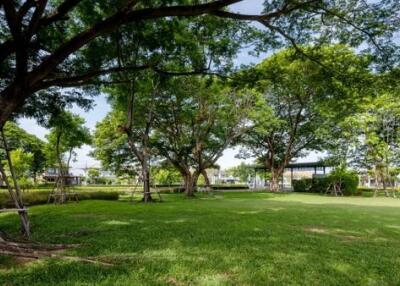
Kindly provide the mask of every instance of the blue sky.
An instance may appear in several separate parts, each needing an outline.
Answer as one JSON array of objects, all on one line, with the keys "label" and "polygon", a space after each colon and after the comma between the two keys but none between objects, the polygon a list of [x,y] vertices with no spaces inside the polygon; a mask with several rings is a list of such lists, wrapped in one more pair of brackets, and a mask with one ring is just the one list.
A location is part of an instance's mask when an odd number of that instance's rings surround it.
[{"label": "blue sky", "polygon": [[[110,109],[105,96],[101,95],[95,98],[95,106],[91,111],[86,112],[78,108],[73,108],[73,112],[78,114],[86,119],[86,126],[92,130],[94,130],[95,126],[98,121],[101,121]],[[91,146],[85,146],[77,151],[78,155],[75,162],[72,165],[72,171],[75,173],[81,173],[83,168],[87,167],[100,166],[100,163],[95,160],[88,155],[91,149]],[[245,14],[259,14],[262,10],[262,0],[246,0],[231,6],[231,10],[237,12]],[[21,119],[19,122],[22,128],[35,135],[43,139],[47,131],[47,130],[37,125],[35,121],[31,119]],[[228,168],[240,164],[241,160],[234,158],[238,150],[229,149],[224,152],[223,156],[219,159],[218,164],[223,168]],[[263,58],[263,56],[256,58],[248,54],[248,51],[244,51],[239,54],[236,60],[238,65],[242,64],[259,63]],[[315,153],[308,157],[302,160],[315,160],[317,156]],[[250,159],[246,162],[250,162],[254,159]]]}]

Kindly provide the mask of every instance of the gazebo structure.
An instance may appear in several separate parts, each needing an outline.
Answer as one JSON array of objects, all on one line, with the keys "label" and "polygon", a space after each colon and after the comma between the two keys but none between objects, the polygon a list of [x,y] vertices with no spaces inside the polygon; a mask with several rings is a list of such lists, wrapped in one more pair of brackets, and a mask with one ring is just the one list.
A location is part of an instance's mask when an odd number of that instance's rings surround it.
[{"label": "gazebo structure", "polygon": [[[292,183],[294,179],[294,174],[300,172],[309,172],[311,173],[313,177],[320,176],[325,176],[328,168],[332,167],[328,165],[325,162],[321,161],[319,162],[311,162],[293,163],[289,163],[285,168],[284,174],[286,172],[290,172],[290,189],[292,189]],[[265,173],[269,169],[263,166],[255,166],[254,169],[254,185],[256,188],[256,181],[257,175],[260,171]],[[281,189],[284,189],[284,176],[282,176],[281,179]],[[264,181],[266,185],[266,180],[264,180]]]}]

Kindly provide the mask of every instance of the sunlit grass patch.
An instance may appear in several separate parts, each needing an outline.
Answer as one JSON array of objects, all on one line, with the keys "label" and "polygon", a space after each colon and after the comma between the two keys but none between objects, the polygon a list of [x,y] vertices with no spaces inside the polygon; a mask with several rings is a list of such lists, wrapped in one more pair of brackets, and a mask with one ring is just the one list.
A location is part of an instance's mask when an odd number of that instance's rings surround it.
[{"label": "sunlit grass patch", "polygon": [[[18,263],[7,257],[0,260],[0,284],[11,285],[397,285],[400,280],[400,200],[380,198],[335,198],[324,196],[296,194],[247,193],[218,193],[213,196],[200,194],[198,199],[187,200],[180,194],[163,195],[165,202],[158,204],[144,204],[119,201],[88,201],[60,206],[50,205],[37,206],[30,209],[35,240],[48,243],[69,243],[80,244],[79,248],[67,250],[63,254],[78,257],[88,257],[112,264],[108,267],[80,262],[65,261],[55,258],[24,264]],[[13,236],[18,234],[18,217],[14,214],[0,215],[0,228]]]}]

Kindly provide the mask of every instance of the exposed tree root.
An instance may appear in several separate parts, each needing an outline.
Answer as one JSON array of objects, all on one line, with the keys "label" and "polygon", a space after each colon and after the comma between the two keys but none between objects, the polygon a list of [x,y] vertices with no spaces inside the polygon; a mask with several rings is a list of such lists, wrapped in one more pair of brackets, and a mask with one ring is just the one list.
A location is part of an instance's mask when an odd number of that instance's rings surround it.
[{"label": "exposed tree root", "polygon": [[114,266],[114,264],[101,261],[96,259],[90,258],[85,258],[73,256],[63,256],[55,255],[57,256],[52,256],[60,259],[73,261],[89,263],[96,264],[104,266]]},{"label": "exposed tree root", "polygon": [[35,243],[27,242],[18,242],[10,241],[4,234],[0,233],[0,255],[6,255],[18,258],[21,258],[33,260],[48,257],[61,259],[65,260],[74,261],[97,264],[105,266],[113,266],[113,264],[108,263],[100,261],[95,259],[61,255],[60,253],[67,249],[75,248],[81,245],[77,244],[51,244],[51,245]]}]

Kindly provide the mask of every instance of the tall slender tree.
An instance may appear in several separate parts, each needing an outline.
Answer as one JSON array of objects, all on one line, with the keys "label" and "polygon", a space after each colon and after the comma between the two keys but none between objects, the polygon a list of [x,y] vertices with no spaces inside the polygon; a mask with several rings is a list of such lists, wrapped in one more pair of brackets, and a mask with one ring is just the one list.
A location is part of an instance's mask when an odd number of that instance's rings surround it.
[{"label": "tall slender tree", "polygon": [[4,134],[8,141],[8,145],[11,151],[18,149],[21,149],[23,152],[32,154],[32,160],[30,165],[28,169],[29,175],[33,180],[36,183],[37,176],[43,171],[45,166],[46,160],[44,152],[44,142],[34,135],[30,134],[13,122],[8,122],[4,127]]},{"label": "tall slender tree", "polygon": [[4,131],[4,127],[0,127],[0,131],[2,147],[11,176],[12,183],[11,183],[3,166],[2,162],[0,162],[0,172],[2,180],[5,184],[7,188],[11,198],[13,201],[19,215],[21,224],[21,232],[26,238],[30,238],[31,232],[30,223],[27,210],[24,204],[21,192],[21,190],[11,157],[10,150],[7,138]]},{"label": "tall slender tree", "polygon": [[124,134],[127,141],[131,157],[135,158],[141,167],[141,178],[143,185],[144,203],[152,200],[150,189],[150,169],[149,162],[151,158],[151,150],[150,137],[153,130],[157,106],[160,101],[159,96],[160,92],[159,87],[159,78],[153,74],[143,73],[132,81],[130,85],[119,85],[113,89],[109,89],[111,95],[110,98],[113,108],[113,112],[117,112],[119,115],[124,114],[125,118],[118,127],[118,131]]},{"label": "tall slender tree", "polygon": [[[399,155],[400,149],[400,105],[396,99],[396,95],[389,93],[383,93],[376,97],[369,100],[369,102],[363,105],[363,109],[347,121],[350,124],[353,131],[351,139],[347,141],[350,148],[348,163],[353,166],[373,176],[375,181],[375,196],[380,188],[384,190],[386,196],[389,196],[388,187],[394,187],[395,178],[400,164],[400,159]],[[393,196],[396,196],[394,189]]]},{"label": "tall slender tree", "polygon": [[75,150],[85,144],[91,144],[91,139],[90,132],[88,128],[84,126],[85,120],[79,116],[75,115],[68,111],[63,110],[53,117],[49,122],[50,132],[46,137],[48,141],[46,147],[46,153],[48,162],[54,164],[57,168],[57,176],[55,188],[56,188],[56,200],[61,203],[65,202],[66,196],[65,192],[66,180],[69,174],[70,164],[76,155]]}]

